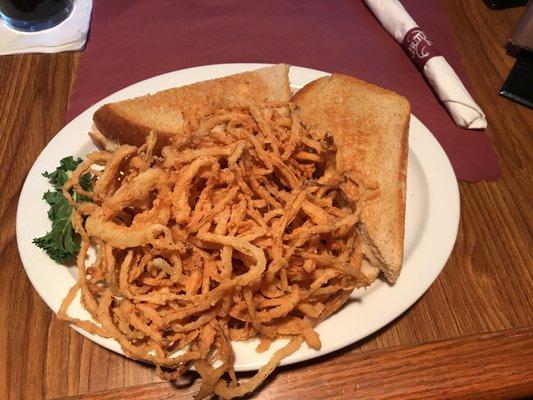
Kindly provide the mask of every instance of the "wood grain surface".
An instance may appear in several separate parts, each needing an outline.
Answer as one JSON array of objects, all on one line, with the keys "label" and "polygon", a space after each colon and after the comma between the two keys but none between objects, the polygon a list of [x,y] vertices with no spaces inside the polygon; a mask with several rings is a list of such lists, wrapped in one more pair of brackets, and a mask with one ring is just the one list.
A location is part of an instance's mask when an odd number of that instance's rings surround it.
[{"label": "wood grain surface", "polygon": [[[477,335],[426,344],[392,348],[359,354],[352,353],[345,356],[343,365],[339,366],[331,356],[322,361],[319,369],[312,362],[300,367],[299,376],[296,380],[291,369],[285,368],[254,397],[259,399],[282,400],[287,398],[286,385],[276,384],[284,381],[290,383],[290,396],[299,399],[316,398],[318,392],[324,398],[365,399],[470,399],[474,392],[478,398],[494,398],[499,397],[516,398],[529,395],[533,379],[533,328],[521,328],[496,333]],[[169,383],[156,383],[63,398],[59,400],[119,400],[127,398],[133,400],[156,400],[191,395],[197,388],[197,384],[178,387]]]},{"label": "wood grain surface", "polygon": [[[420,389],[420,397],[431,390],[442,390],[443,396],[450,398],[514,398],[533,393],[532,371],[524,366],[524,357],[531,359],[533,312],[532,252],[531,169],[533,114],[531,110],[498,96],[498,90],[515,60],[505,52],[505,44],[524,9],[489,11],[481,0],[445,0],[457,42],[476,99],[487,114],[491,135],[503,169],[503,179],[497,182],[461,183],[461,221],[456,246],[443,272],[425,295],[407,312],[396,321],[360,343],[314,362],[285,368],[264,386],[258,396],[264,398],[300,398],[308,400],[331,397],[346,398],[341,389],[352,390],[366,382],[365,376],[378,376],[382,369],[397,365],[396,380],[385,380],[369,389],[376,399]],[[147,389],[145,398],[171,398],[170,390],[156,397],[150,386],[139,389],[134,387],[158,381],[151,368],[108,351],[85,339],[55,317],[32,288],[22,267],[16,246],[15,217],[18,198],[25,176],[39,153],[61,127],[71,84],[75,76],[78,53],[67,54],[8,56],[0,57],[0,308],[0,399],[48,399],[84,395],[89,398],[129,398]],[[432,364],[437,372],[448,353],[459,358],[456,347],[468,350],[469,357],[459,359],[471,369],[460,391],[454,390],[448,379],[433,379],[424,368]],[[502,361],[497,368],[481,368],[485,362],[497,363],[483,343],[487,344]],[[195,390],[194,384],[179,391],[181,398],[190,398]],[[510,381],[496,390],[491,385],[491,377]],[[486,343],[480,334],[500,332]],[[119,389],[116,397],[96,393]],[[409,364],[410,357],[419,357],[420,363]],[[169,388],[167,383],[154,383],[156,388]],[[432,350],[439,350],[440,358],[432,356]],[[405,364],[397,361],[407,356]]]}]

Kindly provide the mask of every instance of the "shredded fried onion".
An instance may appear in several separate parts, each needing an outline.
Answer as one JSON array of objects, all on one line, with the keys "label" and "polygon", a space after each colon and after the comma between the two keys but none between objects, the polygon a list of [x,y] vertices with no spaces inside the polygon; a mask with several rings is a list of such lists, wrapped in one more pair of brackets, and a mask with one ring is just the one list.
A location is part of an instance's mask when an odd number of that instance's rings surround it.
[{"label": "shredded fried onion", "polygon": [[[304,341],[312,348],[319,349],[321,345],[315,326],[344,304],[354,288],[365,285],[365,277],[360,271],[362,254],[357,226],[367,187],[354,171],[345,171],[331,133],[310,130],[301,124],[293,105],[286,103],[269,103],[258,106],[242,106],[223,109],[189,124],[197,127],[190,135],[154,154],[157,135],[152,131],[142,147],[122,146],[112,153],[102,151],[89,154],[63,188],[81,190],[79,178],[88,171],[93,173],[93,191],[81,193],[91,201],[76,203],[68,196],[74,208],[73,226],[83,239],[78,260],[79,280],[65,299],[59,313],[60,317],[93,333],[116,339],[127,356],[154,363],[163,379],[177,379],[192,365],[201,376],[202,384],[197,399],[216,394],[223,398],[239,397],[255,390],[283,359],[296,351]],[[238,382],[234,373],[231,340],[245,340],[260,338],[259,351],[265,351],[273,340],[286,337],[290,340],[254,377],[245,382]],[[78,291],[93,321],[81,321],[67,316],[67,309]],[[91,245],[96,248],[96,260],[89,264],[86,254]]]}]

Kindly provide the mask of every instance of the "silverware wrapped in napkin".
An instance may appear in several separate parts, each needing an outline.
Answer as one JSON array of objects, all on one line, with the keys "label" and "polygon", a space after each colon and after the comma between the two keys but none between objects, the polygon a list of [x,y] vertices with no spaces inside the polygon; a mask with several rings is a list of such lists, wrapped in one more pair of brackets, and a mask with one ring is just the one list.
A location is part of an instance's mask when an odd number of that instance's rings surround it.
[{"label": "silverware wrapped in napkin", "polygon": [[412,18],[398,0],[364,0],[368,7],[386,30],[390,34],[403,46],[407,53],[427,79],[439,97],[458,126],[468,129],[482,129],[487,127],[487,121],[483,112],[473,99],[455,72],[443,56],[438,53],[433,44],[422,30]]}]

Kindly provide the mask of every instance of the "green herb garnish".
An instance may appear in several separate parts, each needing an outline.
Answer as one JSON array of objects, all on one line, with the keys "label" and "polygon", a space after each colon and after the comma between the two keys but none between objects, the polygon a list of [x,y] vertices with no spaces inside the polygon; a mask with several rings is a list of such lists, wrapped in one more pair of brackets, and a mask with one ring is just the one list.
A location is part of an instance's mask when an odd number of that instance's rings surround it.
[{"label": "green herb garnish", "polygon": [[[52,222],[52,230],[42,237],[34,239],[33,243],[46,252],[51,258],[57,262],[62,263],[70,259],[80,251],[80,239],[78,234],[74,230],[71,223],[71,219],[73,208],[64,196],[61,190],[62,186],[70,177],[78,165],[82,160],[81,158],[75,159],[71,156],[61,159],[60,164],[56,170],[52,172],[46,172],[42,175],[46,177],[53,186],[54,190],[48,191],[44,193],[43,198],[50,206],[48,213],[48,217]],[[90,190],[91,184],[91,174],[84,174],[80,180],[80,184],[84,190]],[[71,188],[71,194],[76,201],[84,201],[91,200],[77,194]]]}]

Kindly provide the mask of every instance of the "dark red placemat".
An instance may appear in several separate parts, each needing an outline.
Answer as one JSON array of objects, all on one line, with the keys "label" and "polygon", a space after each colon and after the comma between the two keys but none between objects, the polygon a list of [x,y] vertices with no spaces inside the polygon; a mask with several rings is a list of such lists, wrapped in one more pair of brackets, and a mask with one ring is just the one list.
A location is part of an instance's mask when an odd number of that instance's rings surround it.
[{"label": "dark red placemat", "polygon": [[[97,101],[122,88],[143,79],[168,72],[199,65],[242,62],[287,63],[332,72],[346,73],[394,90],[408,98],[412,105],[412,111],[432,131],[447,153],[459,179],[470,181],[499,178],[501,174],[489,137],[485,132],[457,128],[424,79],[399,45],[386,33],[361,0],[301,0],[297,1],[279,0],[260,1],[246,0],[191,0],[187,1],[163,0],[146,1],[118,0],[95,0],[89,40],[80,62],[67,116],[68,121]],[[403,4],[413,17],[423,28],[464,81],[465,75],[454,43],[446,13],[439,1],[405,0]]]}]

